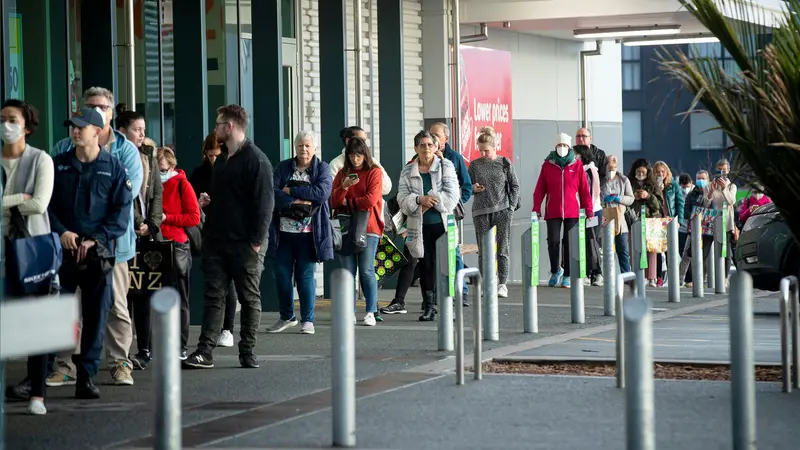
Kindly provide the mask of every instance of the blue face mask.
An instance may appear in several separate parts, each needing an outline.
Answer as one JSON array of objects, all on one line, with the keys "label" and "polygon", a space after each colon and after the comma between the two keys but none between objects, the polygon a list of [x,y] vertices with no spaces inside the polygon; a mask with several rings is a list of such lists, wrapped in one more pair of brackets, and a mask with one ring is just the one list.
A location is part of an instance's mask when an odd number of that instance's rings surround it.
[{"label": "blue face mask", "polygon": [[696,184],[697,187],[702,188],[706,187],[707,183],[707,180],[703,179],[698,179],[695,184]]},{"label": "blue face mask", "polygon": [[172,175],[172,172],[170,171],[160,171],[160,176],[162,184],[164,183],[170,179]]}]

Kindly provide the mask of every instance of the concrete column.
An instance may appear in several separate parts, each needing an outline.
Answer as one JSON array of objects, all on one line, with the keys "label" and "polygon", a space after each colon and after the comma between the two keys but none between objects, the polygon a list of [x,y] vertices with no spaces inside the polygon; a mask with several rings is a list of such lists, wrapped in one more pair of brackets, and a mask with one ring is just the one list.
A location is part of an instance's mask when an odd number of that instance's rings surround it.
[{"label": "concrete column", "polygon": [[448,0],[422,0],[422,42],[424,110],[425,128],[429,127],[432,123],[441,122],[451,125],[452,118],[450,68],[449,64],[450,54],[448,4]]},{"label": "concrete column", "polygon": [[[377,0],[378,22],[378,41],[384,44],[378,46],[379,76],[379,102],[381,163],[388,174],[396,181],[406,162],[405,153],[406,149],[405,134],[405,115],[404,98],[405,92],[403,50],[403,0]],[[392,194],[396,193],[398,183],[394,181],[392,189]]]}]

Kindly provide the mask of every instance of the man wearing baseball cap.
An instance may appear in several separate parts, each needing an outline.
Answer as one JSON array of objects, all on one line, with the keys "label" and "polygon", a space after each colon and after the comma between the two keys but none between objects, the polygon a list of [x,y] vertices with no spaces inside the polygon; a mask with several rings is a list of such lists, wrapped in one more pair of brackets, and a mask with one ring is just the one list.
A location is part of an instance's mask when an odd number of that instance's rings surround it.
[{"label": "man wearing baseball cap", "polygon": [[79,353],[72,356],[77,375],[75,397],[83,399],[99,399],[99,391],[92,381],[99,368],[108,314],[114,300],[111,291],[117,244],[116,240],[125,235],[129,227],[133,187],[120,160],[102,149],[98,141],[106,123],[100,112],[92,108],[83,108],[63,124],[71,127],[72,148],[54,158],[55,171],[53,197],[48,209],[52,230],[59,235],[64,251],[63,264],[58,274],[63,292],[74,292],[80,287],[82,326]]}]

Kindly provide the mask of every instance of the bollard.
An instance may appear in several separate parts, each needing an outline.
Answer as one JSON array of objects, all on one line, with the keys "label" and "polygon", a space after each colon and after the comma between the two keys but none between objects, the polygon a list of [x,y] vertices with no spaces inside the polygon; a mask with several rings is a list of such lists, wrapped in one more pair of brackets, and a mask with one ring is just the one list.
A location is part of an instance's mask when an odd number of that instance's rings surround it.
[{"label": "bollard", "polygon": [[[496,238],[497,228],[493,227],[482,236],[482,246],[481,250],[482,264],[481,271],[483,278],[485,297],[483,308],[483,312],[485,319],[485,327],[483,335],[483,340],[495,341],[499,341],[499,323],[498,306],[497,285],[498,287],[496,252]],[[477,315],[481,310],[477,308],[476,313]]]},{"label": "bollard", "polygon": [[790,294],[789,301],[792,303],[790,308],[792,324],[791,323],[792,345],[792,357],[793,379],[794,387],[800,389],[800,303],[800,299],[798,295],[798,279],[792,275],[787,278],[790,284]]},{"label": "bollard", "polygon": [[709,253],[706,264],[707,268],[706,280],[707,284],[706,285],[709,290],[715,291],[716,283],[716,243],[712,239],[711,248],[709,249]]},{"label": "bollard", "polygon": [[692,266],[693,286],[692,291],[693,298],[704,298],[704,263],[702,243],[702,214],[696,212],[691,219],[691,234]]},{"label": "bollard", "polygon": [[[784,277],[780,283],[780,341],[781,351],[782,373],[783,392],[791,392],[793,386],[797,387],[798,381],[796,377],[792,382],[793,374],[796,375],[797,364],[791,371],[792,362],[790,359],[790,352],[793,356],[797,347],[797,342],[795,339],[795,317],[791,317],[792,313],[798,309],[792,304],[790,312],[790,304],[794,299],[790,292],[793,286],[797,286],[795,277]],[[789,339],[790,330],[790,320],[792,323],[791,329],[792,333],[792,343]]]},{"label": "bollard", "polygon": [[482,380],[482,341],[481,337],[483,332],[482,316],[479,312],[481,311],[483,299],[481,279],[480,273],[477,278],[477,282],[474,286],[474,293],[475,309],[473,309],[473,344],[474,348],[473,353],[473,371],[475,380]]},{"label": "bollard", "polygon": [[[464,319],[463,290],[456,288],[456,385],[464,385]],[[474,298],[473,303],[474,307],[480,307],[480,287],[481,279],[480,272],[475,268],[465,268],[457,272],[456,279],[456,286],[463,286],[464,278],[474,278],[476,288],[472,290]],[[480,339],[476,339],[476,344],[473,350],[477,352],[480,344]],[[479,318],[481,314],[474,314],[475,317]],[[480,336],[480,333],[476,333],[476,338]],[[481,356],[477,356],[476,360],[480,360]]]},{"label": "bollard", "polygon": [[755,373],[753,343],[752,278],[747,272],[737,272],[731,276],[731,292],[729,308],[730,347],[731,361],[731,387],[733,448],[737,450],[756,450],[756,420]]},{"label": "bollard", "polygon": [[158,450],[178,450],[182,448],[182,435],[181,414],[182,410],[181,395],[181,373],[180,360],[173,356],[180,348],[181,344],[180,335],[180,295],[174,288],[169,287],[161,289],[154,294],[151,301],[151,306],[153,313],[153,335],[154,353],[159,356],[155,363],[156,368],[155,379],[155,421],[154,448]]},{"label": "bollard", "polygon": [[333,447],[356,447],[356,396],[353,312],[354,278],[346,269],[340,268],[334,270],[331,275],[332,315],[332,402]]},{"label": "bollard", "polygon": [[585,227],[586,217],[584,211],[581,209],[578,222],[570,232],[570,262],[569,266],[570,270],[570,279],[571,287],[570,291],[571,303],[571,319],[572,323],[583,324],[585,320],[584,295],[584,289],[583,280],[586,276],[586,260]]},{"label": "bollard", "polygon": [[[617,276],[615,297],[617,314],[616,319],[617,329],[615,347],[617,388],[625,388],[625,359],[624,342],[625,336],[623,315],[624,313],[624,288],[626,283],[636,280],[636,274],[632,272],[625,272]],[[634,297],[638,296],[635,282],[632,285],[632,293]]]},{"label": "bollard", "polygon": [[668,301],[675,303],[680,302],[680,259],[678,223],[677,216],[669,221],[667,230],[668,252],[669,257],[667,262],[668,270],[667,279],[668,277]]},{"label": "bollard", "polygon": [[642,297],[646,296],[646,287],[647,283],[645,275],[645,271],[648,267],[646,240],[646,208],[642,206],[640,215],[638,220],[633,223],[631,232],[632,238],[631,264],[634,272],[637,276],[637,293]]},{"label": "bollard", "polygon": [[715,219],[715,243],[714,247],[715,251],[714,255],[715,291],[716,294],[726,294],[726,279],[725,264],[727,252],[726,212],[727,208],[726,203],[724,203],[719,215]]},{"label": "bollard", "polygon": [[438,303],[438,320],[437,324],[438,338],[438,351],[453,351],[454,347],[453,336],[453,282],[455,277],[450,277],[450,267],[455,268],[455,247],[453,246],[451,256],[451,241],[455,236],[455,229],[450,230],[450,225],[448,224],[448,231],[437,239],[436,244],[436,251],[435,272],[437,275],[437,283],[436,288]]},{"label": "bollard", "polygon": [[[0,450],[4,450],[5,448],[4,440],[5,434],[5,414],[4,410],[5,400],[5,391],[6,387],[4,378],[5,374],[4,363],[2,359],[0,359],[0,395],[3,395],[0,398]],[[2,192],[1,188],[0,192]],[[0,288],[2,288],[1,284]]]},{"label": "bollard", "polygon": [[531,229],[525,232],[522,237],[523,252],[521,252],[522,258],[522,262],[521,266],[522,270],[523,314],[523,329],[524,333],[538,333],[538,298],[539,262],[539,225],[536,213],[532,211],[531,218]]},{"label": "bollard", "polygon": [[625,368],[625,377],[628,384],[625,390],[626,408],[626,450],[655,450],[654,414],[654,383],[652,345],[652,314],[650,302],[645,297],[635,297],[627,300],[623,311],[625,334],[625,358],[627,362]]},{"label": "bollard", "polygon": [[604,290],[604,316],[615,316],[615,287],[617,267],[616,262],[614,257],[615,253],[615,230],[616,222],[612,219],[603,225],[603,273],[605,277]]}]

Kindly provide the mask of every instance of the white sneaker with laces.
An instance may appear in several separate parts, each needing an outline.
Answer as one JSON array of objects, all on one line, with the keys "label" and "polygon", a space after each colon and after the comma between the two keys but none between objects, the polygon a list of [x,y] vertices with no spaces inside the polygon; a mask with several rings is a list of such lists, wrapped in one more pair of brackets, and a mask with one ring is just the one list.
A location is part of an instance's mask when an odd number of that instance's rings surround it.
[{"label": "white sneaker with laces", "polygon": [[503,298],[507,298],[508,296],[508,290],[507,285],[503,284],[499,284],[498,286],[497,293],[498,297]]},{"label": "white sneaker with laces", "polygon": [[303,322],[301,325],[301,329],[300,333],[302,334],[306,334],[311,335],[315,334],[315,327],[313,322]]},{"label": "white sneaker with laces", "polygon": [[266,328],[266,333],[278,333],[283,331],[288,328],[296,326],[298,323],[298,319],[294,318],[290,320],[283,320],[279,319],[271,326]]},{"label": "white sneaker with laces", "polygon": [[27,413],[33,415],[44,415],[48,412],[42,400],[38,399],[31,399],[28,406]]},{"label": "white sneaker with laces", "polygon": [[592,281],[592,285],[595,286],[600,287],[604,285],[604,280],[602,275],[596,275],[594,280]]},{"label": "white sneaker with laces", "polygon": [[234,347],[234,339],[231,331],[227,330],[223,330],[218,339],[217,346],[222,347]]},{"label": "white sneaker with laces", "polygon": [[375,326],[377,322],[374,316],[374,313],[366,313],[366,314],[363,319],[363,325],[366,326]]}]

